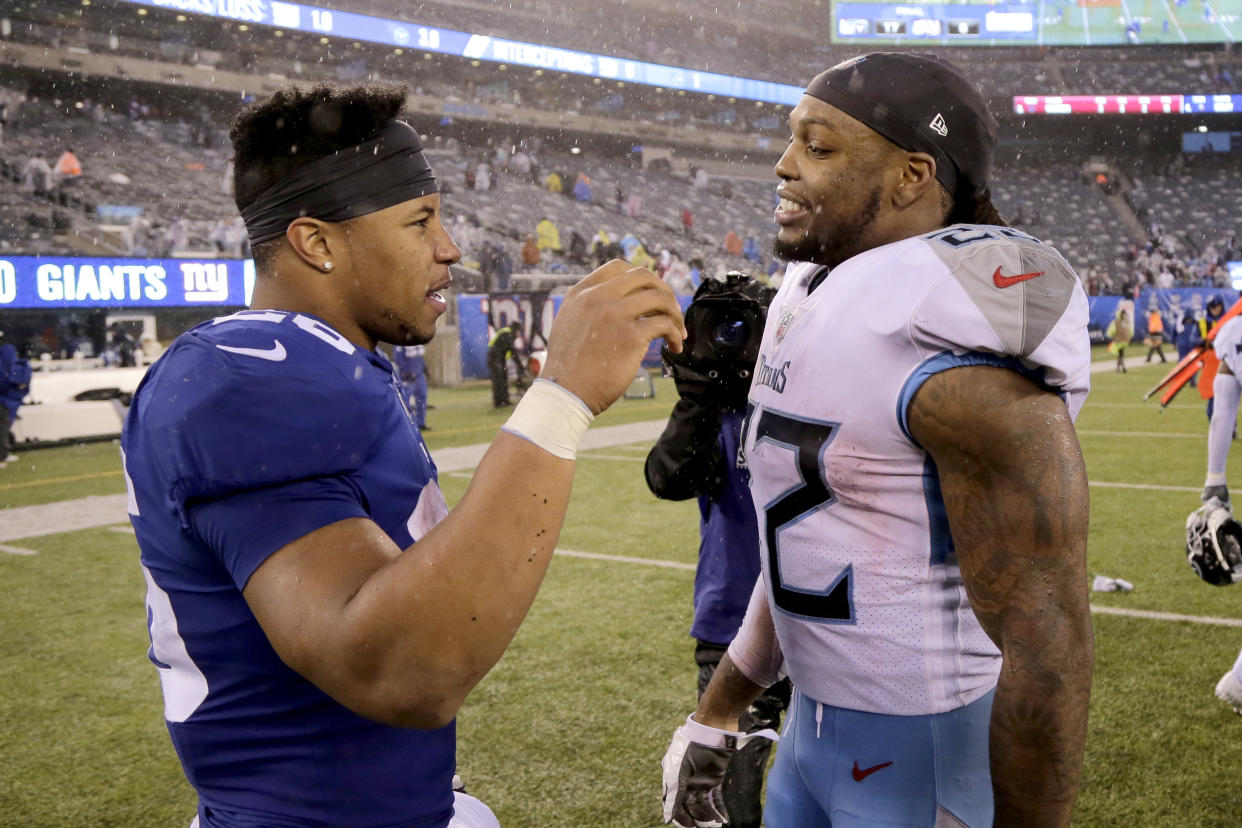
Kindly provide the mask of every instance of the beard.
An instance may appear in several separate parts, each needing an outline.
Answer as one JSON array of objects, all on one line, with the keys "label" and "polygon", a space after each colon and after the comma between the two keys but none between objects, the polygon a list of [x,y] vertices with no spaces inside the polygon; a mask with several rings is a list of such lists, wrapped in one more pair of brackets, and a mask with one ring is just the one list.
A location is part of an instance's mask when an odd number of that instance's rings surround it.
[{"label": "beard", "polygon": [[773,255],[783,260],[808,262],[833,268],[867,249],[862,240],[878,215],[881,201],[881,187],[877,184],[868,196],[861,212],[848,228],[839,224],[834,227],[810,228],[799,238],[793,241],[784,241],[778,236],[773,239],[772,248]]}]

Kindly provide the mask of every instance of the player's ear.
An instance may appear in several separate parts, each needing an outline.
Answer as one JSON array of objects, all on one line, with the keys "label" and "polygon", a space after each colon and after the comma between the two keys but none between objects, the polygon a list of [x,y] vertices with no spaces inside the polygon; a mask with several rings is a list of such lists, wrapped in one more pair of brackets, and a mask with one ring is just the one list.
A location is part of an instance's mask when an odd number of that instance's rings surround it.
[{"label": "player's ear", "polygon": [[324,222],[313,218],[301,217],[291,222],[286,232],[286,239],[298,258],[317,271],[324,272],[331,270],[333,258],[331,234]]},{"label": "player's ear", "polygon": [[930,190],[934,190],[936,182],[936,162],[930,154],[919,152],[907,152],[893,196],[895,207],[906,208],[915,203]]}]

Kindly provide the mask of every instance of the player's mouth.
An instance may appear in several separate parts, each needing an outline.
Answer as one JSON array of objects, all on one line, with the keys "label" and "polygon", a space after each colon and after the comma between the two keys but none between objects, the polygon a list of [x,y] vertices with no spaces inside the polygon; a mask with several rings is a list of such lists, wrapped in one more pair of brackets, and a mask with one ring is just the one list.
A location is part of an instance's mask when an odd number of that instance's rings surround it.
[{"label": "player's mouth", "polygon": [[778,191],[779,201],[774,211],[773,217],[775,222],[783,226],[793,224],[805,217],[809,212],[809,208],[804,204],[791,198],[787,195]]},{"label": "player's mouth", "polygon": [[425,301],[435,309],[438,314],[444,313],[447,309],[447,301],[442,292],[451,286],[451,278],[438,283],[427,290]]}]

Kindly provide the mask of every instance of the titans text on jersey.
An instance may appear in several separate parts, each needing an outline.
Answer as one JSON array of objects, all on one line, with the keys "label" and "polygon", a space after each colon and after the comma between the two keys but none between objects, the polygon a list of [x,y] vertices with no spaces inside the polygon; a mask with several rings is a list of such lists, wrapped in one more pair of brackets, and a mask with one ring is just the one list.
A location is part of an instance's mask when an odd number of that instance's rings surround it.
[{"label": "titans text on jersey", "polygon": [[951,711],[985,695],[997,682],[1001,655],[971,612],[955,556],[935,465],[906,429],[906,412],[916,391],[932,374],[958,366],[995,365],[1018,371],[1062,397],[1073,416],[1080,410],[1089,389],[1088,301],[1076,275],[1055,250],[1018,231],[1002,227],[958,225],[872,249],[844,262],[808,295],[812,264],[792,264],[769,312],[743,443],[759,520],[764,579],[788,673],[800,691],[823,704],[875,713],[921,715]]},{"label": "titans text on jersey", "polygon": [[183,334],[150,370],[137,391],[121,437],[131,513],[146,581],[151,660],[161,676],[168,729],[189,781],[198,792],[200,825],[328,825],[445,826],[453,811],[454,724],[430,732],[403,729],[372,722],[349,711],[282,663],[241,595],[250,575],[273,553],[300,537],[345,518],[368,518],[403,549],[419,539],[448,513],[433,463],[405,405],[399,381],[384,356],[358,348],[314,316],[262,309],[214,319]]}]

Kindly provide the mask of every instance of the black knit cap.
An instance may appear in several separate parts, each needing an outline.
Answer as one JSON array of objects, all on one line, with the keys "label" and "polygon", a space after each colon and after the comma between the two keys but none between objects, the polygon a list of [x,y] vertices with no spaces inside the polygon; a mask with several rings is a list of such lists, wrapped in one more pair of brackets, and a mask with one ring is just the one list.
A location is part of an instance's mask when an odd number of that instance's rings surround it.
[{"label": "black knit cap", "polygon": [[849,59],[815,77],[804,93],[833,105],[907,151],[926,152],[936,160],[937,178],[958,204],[969,204],[987,195],[998,128],[977,89],[955,66],[931,54],[876,52]]}]

